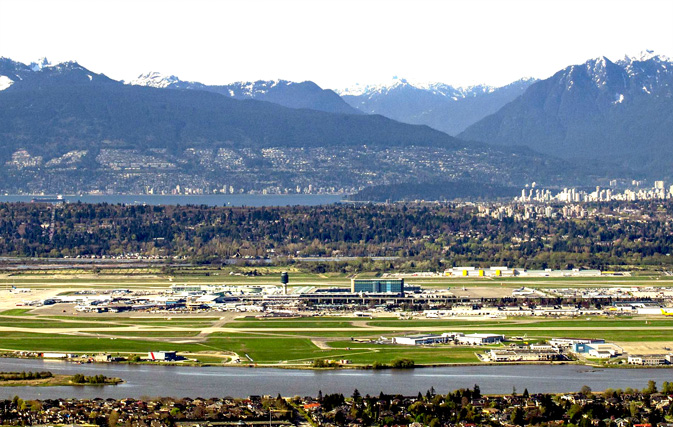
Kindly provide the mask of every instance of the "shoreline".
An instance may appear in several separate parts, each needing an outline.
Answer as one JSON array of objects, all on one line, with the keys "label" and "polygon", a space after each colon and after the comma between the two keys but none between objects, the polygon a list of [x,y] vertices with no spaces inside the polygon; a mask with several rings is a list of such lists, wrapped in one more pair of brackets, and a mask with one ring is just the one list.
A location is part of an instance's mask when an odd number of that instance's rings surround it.
[{"label": "shoreline", "polygon": [[91,383],[79,383],[73,382],[74,375],[60,374],[54,374],[51,377],[39,379],[29,379],[7,380],[0,381],[0,388],[5,387],[48,387],[71,386],[75,387],[82,386],[91,386],[100,387],[112,385],[118,385],[126,382],[120,378],[105,378],[105,382],[97,384]]},{"label": "shoreline", "polygon": [[[196,368],[205,367],[244,368],[249,369],[285,369],[290,370],[313,371],[357,370],[366,371],[404,371],[416,369],[451,367],[486,366],[528,366],[533,365],[548,366],[574,365],[597,369],[673,369],[673,365],[640,365],[626,364],[600,365],[573,360],[568,361],[535,361],[513,362],[473,362],[416,364],[409,368],[395,368],[391,367],[375,368],[371,365],[364,365],[358,364],[322,367],[315,367],[308,365],[276,364],[265,364],[247,363],[231,364],[190,361],[185,363],[165,362],[154,362],[150,361],[140,362],[123,361],[119,362],[99,362],[93,361],[85,364],[110,365],[159,366],[190,367]],[[37,360],[55,362],[63,362],[73,364],[82,364],[75,361],[60,359],[42,359],[44,358],[0,355],[0,358],[30,360]]]}]

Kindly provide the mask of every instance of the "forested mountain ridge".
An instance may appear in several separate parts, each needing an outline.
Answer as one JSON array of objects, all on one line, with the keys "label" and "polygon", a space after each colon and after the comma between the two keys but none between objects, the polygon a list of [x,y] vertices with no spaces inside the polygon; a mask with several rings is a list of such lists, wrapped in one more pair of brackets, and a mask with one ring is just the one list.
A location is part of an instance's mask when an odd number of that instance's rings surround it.
[{"label": "forested mountain ridge", "polygon": [[338,91],[342,98],[352,106],[368,114],[380,114],[403,123],[423,124],[451,135],[456,135],[481,119],[497,111],[503,106],[523,93],[535,80],[531,79],[522,79],[502,87],[479,85],[462,88],[439,83],[422,85],[409,82],[404,79],[396,79],[392,84],[358,87]]},{"label": "forested mountain ridge", "polygon": [[0,157],[2,190],[9,192],[90,192],[131,193],[184,191],[197,192],[229,192],[266,191],[272,193],[302,192],[309,187],[326,192],[350,192],[369,185],[460,179],[518,185],[535,180],[557,182],[582,176],[565,163],[526,150],[493,148],[485,144],[467,143],[425,126],[403,124],[379,115],[339,114],[306,109],[295,109],[257,100],[239,100],[202,90],[168,89],[127,85],[92,72],[75,63],[33,67],[3,59],[1,73],[14,82],[0,92]]},{"label": "forested mountain ridge", "polygon": [[301,108],[334,113],[351,114],[363,114],[358,110],[351,107],[333,91],[328,89],[322,89],[312,81],[296,82],[283,80],[244,82],[238,82],[225,85],[208,85],[196,82],[183,81],[175,76],[164,76],[158,73],[150,73],[141,75],[127,84],[133,85],[172,89],[184,89],[201,90],[216,93],[239,100],[251,99],[270,102],[290,108]]},{"label": "forested mountain ridge", "polygon": [[528,88],[524,94],[495,113],[474,124],[458,136],[464,139],[482,141],[506,146],[523,145],[540,152],[568,159],[597,159],[611,161],[621,165],[621,170],[636,169],[651,178],[662,179],[673,176],[673,138],[673,61],[646,51],[642,56],[613,62],[604,57],[590,60],[583,64],[567,67],[549,78],[535,83]]}]

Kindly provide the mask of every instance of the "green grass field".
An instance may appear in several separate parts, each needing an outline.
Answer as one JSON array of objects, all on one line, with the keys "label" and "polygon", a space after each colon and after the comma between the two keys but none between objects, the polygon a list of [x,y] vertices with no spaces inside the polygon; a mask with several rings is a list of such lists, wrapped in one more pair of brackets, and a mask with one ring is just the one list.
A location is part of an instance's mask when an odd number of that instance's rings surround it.
[{"label": "green grass field", "polygon": [[[243,363],[248,363],[244,355],[248,354],[257,365],[305,365],[316,359],[347,359],[357,365],[369,365],[375,362],[389,363],[396,358],[411,358],[418,364],[479,363],[474,352],[484,352],[488,347],[435,346],[429,347],[414,347],[387,345],[353,341],[357,339],[410,334],[430,329],[437,333],[451,331],[468,333],[486,332],[525,337],[526,343],[556,337],[601,338],[609,341],[626,342],[652,342],[673,341],[673,319],[613,318],[550,319],[526,318],[480,321],[421,319],[411,320],[324,317],[291,319],[254,319],[246,318],[225,322],[222,329],[202,337],[201,329],[213,327],[220,317],[178,318],[134,318],[109,316],[84,318],[76,316],[32,316],[22,312],[13,314],[21,318],[0,316],[0,348],[4,351],[12,350],[70,352],[92,354],[99,352],[144,354],[149,351],[172,350],[187,353],[196,353],[195,358],[204,363],[214,363],[223,359],[215,354],[234,352],[240,356]],[[69,332],[58,333],[50,332],[56,328],[64,328]],[[21,326],[31,331],[11,330]]]},{"label": "green grass field", "polygon": [[[673,319],[662,317],[598,317],[569,319],[519,318],[475,320],[455,319],[425,319],[401,320],[396,317],[384,318],[324,317],[265,319],[246,317],[222,322],[219,314],[182,316],[166,315],[113,316],[109,315],[40,315],[40,310],[17,308],[0,312],[0,351],[13,350],[70,352],[92,354],[100,352],[143,353],[148,351],[169,350],[195,354],[195,358],[203,362],[222,362],[217,353],[236,352],[246,363],[246,353],[259,365],[271,364],[304,365],[317,358],[352,360],[353,364],[369,365],[376,361],[386,363],[401,357],[413,359],[418,364],[455,363],[478,363],[475,353],[486,349],[455,346],[413,347],[358,343],[350,339],[386,337],[424,332],[488,332],[523,337],[530,342],[556,337],[601,338],[611,341],[630,343],[646,343],[673,342]],[[63,290],[128,288],[139,289],[166,289],[176,283],[278,285],[281,267],[260,267],[261,276],[230,275],[228,270],[204,269],[199,268],[169,276],[155,268],[112,271],[104,269],[101,274],[92,274],[90,270],[48,271],[38,275],[22,273],[0,276],[0,289],[9,285],[26,288]],[[673,277],[644,274],[630,277],[465,279],[455,278],[406,278],[408,284],[439,288],[499,287],[514,288],[525,286],[534,288],[616,286],[673,286]],[[310,274],[289,269],[291,286],[350,286],[350,277],[340,274]],[[219,324],[222,329],[210,330]],[[206,328],[212,333],[201,333]]]}]

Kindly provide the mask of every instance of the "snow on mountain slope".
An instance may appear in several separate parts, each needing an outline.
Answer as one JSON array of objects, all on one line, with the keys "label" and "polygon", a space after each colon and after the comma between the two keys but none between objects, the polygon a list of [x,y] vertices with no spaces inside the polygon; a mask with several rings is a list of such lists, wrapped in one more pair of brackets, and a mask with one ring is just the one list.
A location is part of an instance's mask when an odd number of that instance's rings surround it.
[{"label": "snow on mountain slope", "polygon": [[4,90],[10,87],[14,82],[13,80],[6,76],[0,76],[0,91]]},{"label": "snow on mountain slope", "polygon": [[141,86],[145,86],[159,88],[164,88],[168,87],[173,84],[177,83],[180,80],[174,75],[169,76],[165,76],[158,72],[153,71],[139,75],[136,79],[127,82],[127,84]]},{"label": "snow on mountain slope", "polygon": [[644,173],[665,176],[671,173],[670,156],[660,155],[673,151],[673,120],[673,62],[649,50],[641,54],[614,62],[604,57],[591,59],[582,64],[568,66],[546,79],[531,85],[524,94],[495,113],[472,125],[458,136],[464,139],[513,146],[524,145],[539,152],[568,159],[582,158],[616,162]]},{"label": "snow on mountain slope", "polygon": [[[367,85],[362,85],[358,83],[350,87],[334,90],[341,96],[372,96],[375,94],[385,94],[391,91],[403,88],[410,88],[425,91],[432,94],[447,97],[456,100],[465,98],[478,96],[487,93],[491,93],[497,90],[497,87],[487,85],[459,86],[453,86],[439,82],[413,82],[406,79],[395,76],[389,81],[384,83]],[[533,80],[528,78],[522,81]]]},{"label": "snow on mountain slope", "polygon": [[137,78],[125,83],[130,85],[143,86],[158,88],[189,89],[203,88],[205,86],[200,83],[180,80],[176,75],[166,75],[153,71],[148,73],[140,74]]},{"label": "snow on mountain slope", "polygon": [[43,57],[34,62],[30,62],[29,66],[31,70],[36,72],[41,70],[44,68],[51,66],[51,64],[49,60],[45,57]]},{"label": "snow on mountain slope", "polygon": [[270,102],[292,108],[304,108],[336,113],[355,114],[361,114],[358,110],[351,107],[335,93],[330,90],[324,90],[314,83],[309,81],[299,83],[285,80],[280,80],[237,82],[225,85],[205,85],[201,83],[183,81],[175,76],[167,76],[154,72],[143,74],[126,84],[152,87],[166,89],[197,89],[216,93],[239,100],[251,99]]},{"label": "snow on mountain slope", "polygon": [[337,91],[345,101],[354,107],[368,114],[380,114],[389,118],[411,124],[423,124],[453,135],[457,134],[472,124],[497,110],[520,95],[535,80],[523,79],[501,88],[484,85],[478,85],[466,87],[456,87],[442,83],[418,83],[395,77],[391,81],[376,85],[358,85]]}]

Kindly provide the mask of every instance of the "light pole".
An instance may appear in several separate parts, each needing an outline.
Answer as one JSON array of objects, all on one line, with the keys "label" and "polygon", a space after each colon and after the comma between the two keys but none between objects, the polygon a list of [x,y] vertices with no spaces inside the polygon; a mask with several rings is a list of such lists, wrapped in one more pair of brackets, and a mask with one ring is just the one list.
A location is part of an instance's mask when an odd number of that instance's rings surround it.
[{"label": "light pole", "polygon": [[272,425],[272,412],[286,412],[286,410],[282,410],[269,408],[269,427],[273,426]]}]

